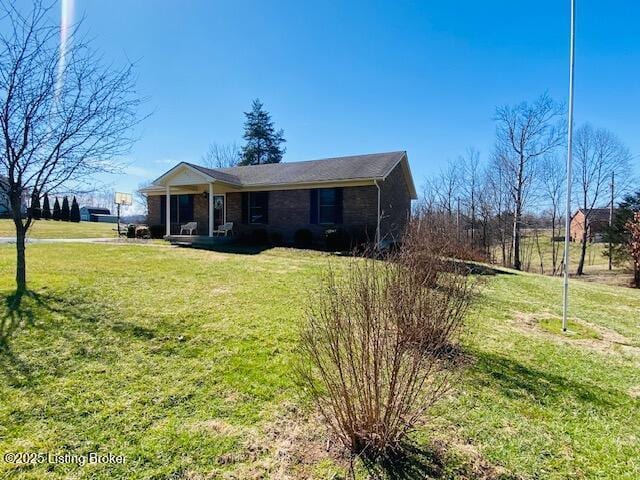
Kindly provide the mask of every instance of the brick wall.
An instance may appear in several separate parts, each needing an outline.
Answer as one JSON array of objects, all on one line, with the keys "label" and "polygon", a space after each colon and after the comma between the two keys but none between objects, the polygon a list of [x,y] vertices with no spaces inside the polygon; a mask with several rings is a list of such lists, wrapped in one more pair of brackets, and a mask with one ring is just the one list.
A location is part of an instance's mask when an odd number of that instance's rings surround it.
[{"label": "brick wall", "polygon": [[[324,232],[329,226],[310,223],[310,196],[309,189],[279,190],[269,192],[269,225],[242,225],[242,197],[240,192],[227,193],[227,222],[234,222],[234,230],[236,234],[250,234],[253,230],[263,228],[267,230],[270,234],[276,232],[281,235],[285,242],[292,242],[296,231],[303,228],[311,231],[317,241],[320,241]],[[343,224],[340,226],[353,235],[363,236],[366,230],[370,238],[374,238],[377,219],[377,188],[372,185],[362,187],[344,187],[343,192]]]},{"label": "brick wall", "polygon": [[580,242],[584,233],[585,223],[585,217],[583,212],[579,211],[571,218],[570,227],[570,240],[576,242]]},{"label": "brick wall", "polygon": [[407,221],[409,217],[411,205],[411,196],[406,182],[401,164],[398,164],[381,184],[381,239],[397,239],[401,234],[406,226]]},{"label": "brick wall", "polygon": [[148,206],[147,221],[148,226],[161,224],[161,201],[163,197],[162,195],[148,195],[147,199]]},{"label": "brick wall", "polygon": [[[251,233],[254,229],[264,228],[270,233],[278,232],[285,242],[292,242],[296,231],[303,228],[309,229],[317,241],[321,241],[323,232],[330,226],[324,225],[310,224],[310,194],[308,189],[297,190],[277,190],[269,192],[269,225],[242,225],[242,195],[239,191],[226,193],[226,222],[234,222],[234,233],[241,235]],[[374,185],[355,187],[344,187],[343,192],[343,222],[341,226],[353,236],[374,240],[377,222],[378,188]],[[410,208],[410,195],[403,176],[402,167],[398,165],[381,185],[381,232],[382,238],[397,236],[406,223]],[[208,234],[208,200],[201,195],[194,195],[194,217],[198,224],[198,234],[204,235]],[[148,225],[156,225],[161,223],[160,214],[160,203],[163,196],[148,196]]]}]

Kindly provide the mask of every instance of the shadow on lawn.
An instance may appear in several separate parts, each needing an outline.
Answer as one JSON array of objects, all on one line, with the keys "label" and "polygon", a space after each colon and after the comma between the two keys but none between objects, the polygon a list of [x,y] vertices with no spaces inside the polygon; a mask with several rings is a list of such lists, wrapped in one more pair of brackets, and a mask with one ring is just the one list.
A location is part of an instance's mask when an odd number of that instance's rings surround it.
[{"label": "shadow on lawn", "polygon": [[90,350],[86,344],[87,333],[92,340],[92,348],[96,355],[112,353],[109,345],[101,341],[100,330],[107,328],[118,334],[120,338],[127,337],[132,341],[146,341],[154,338],[157,334],[153,330],[122,319],[119,313],[107,304],[88,301],[81,291],[69,291],[57,294],[30,291],[4,296],[3,309],[0,313],[0,375],[4,375],[13,384],[25,385],[29,380],[30,372],[34,369],[20,358],[11,344],[12,337],[21,329],[36,327],[43,331],[40,340],[45,344],[49,338],[65,337],[66,346],[75,346],[74,354],[86,356]]},{"label": "shadow on lawn", "polygon": [[0,351],[9,348],[8,342],[10,338],[17,329],[26,326],[34,325],[35,314],[31,300],[37,304],[42,302],[40,295],[32,291],[26,291],[24,292],[17,292],[6,297],[4,303],[4,311],[0,321]]},{"label": "shadow on lawn", "polygon": [[[599,407],[608,407],[617,403],[615,393],[587,383],[577,382],[564,376],[554,374],[526,366],[510,358],[495,354],[483,352],[476,355],[475,370],[484,374],[477,382],[490,388],[499,388],[504,396],[510,398],[532,397],[536,401],[543,405],[554,404],[560,399],[572,399],[576,401]],[[548,362],[554,361],[549,357]]]},{"label": "shadow on lawn", "polygon": [[424,447],[412,442],[405,442],[392,454],[382,458],[372,458],[362,457],[362,462],[372,478],[385,479],[412,480],[420,480],[428,478],[442,478],[445,462],[443,452],[433,447]]}]

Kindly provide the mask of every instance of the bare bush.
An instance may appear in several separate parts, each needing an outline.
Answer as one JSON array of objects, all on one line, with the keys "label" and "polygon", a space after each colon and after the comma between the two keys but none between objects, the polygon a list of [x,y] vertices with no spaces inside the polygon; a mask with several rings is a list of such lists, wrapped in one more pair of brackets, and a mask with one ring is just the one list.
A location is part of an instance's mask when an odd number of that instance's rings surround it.
[{"label": "bare bush", "polygon": [[301,336],[301,378],[317,402],[318,407],[344,445],[355,454],[371,459],[387,458],[397,452],[407,434],[423,416],[426,410],[447,393],[455,368],[445,353],[456,343],[462,329],[464,315],[471,300],[471,280],[463,263],[442,257],[437,248],[429,244],[420,234],[423,230],[419,223],[412,223],[405,236],[404,247],[379,261],[371,257],[350,259],[345,269],[329,268],[323,287],[311,305],[307,323]]}]

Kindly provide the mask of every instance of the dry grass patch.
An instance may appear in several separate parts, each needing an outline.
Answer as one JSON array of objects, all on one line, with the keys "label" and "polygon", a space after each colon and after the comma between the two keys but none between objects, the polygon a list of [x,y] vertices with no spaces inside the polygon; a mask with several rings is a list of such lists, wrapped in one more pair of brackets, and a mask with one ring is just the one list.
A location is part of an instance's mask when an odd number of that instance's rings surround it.
[{"label": "dry grass patch", "polygon": [[615,331],[602,326],[575,319],[569,319],[568,330],[565,334],[561,328],[562,318],[547,312],[539,313],[518,313],[515,317],[515,321],[520,329],[542,335],[555,341],[587,348],[602,353],[615,355],[640,356],[640,348],[632,344],[628,338]]}]

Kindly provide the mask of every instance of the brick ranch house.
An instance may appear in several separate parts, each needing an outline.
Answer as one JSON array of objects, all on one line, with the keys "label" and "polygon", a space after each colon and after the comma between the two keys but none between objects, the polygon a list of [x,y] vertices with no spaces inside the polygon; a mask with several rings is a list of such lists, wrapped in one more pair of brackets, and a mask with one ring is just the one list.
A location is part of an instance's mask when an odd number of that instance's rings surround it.
[{"label": "brick ranch house", "polygon": [[154,181],[152,185],[142,190],[148,197],[148,225],[162,225],[167,237],[171,238],[179,233],[180,225],[193,221],[197,222],[197,235],[212,236],[219,225],[233,221],[233,235],[251,235],[255,229],[264,229],[270,235],[277,234],[286,242],[292,242],[296,231],[307,228],[317,242],[328,228],[341,228],[353,237],[379,241],[396,238],[402,231],[410,214],[411,200],[417,198],[406,152],[400,151],[306,161],[212,169],[189,163],[181,162]]},{"label": "brick ranch house", "polygon": [[[570,238],[572,242],[581,242],[585,229],[587,230],[587,238],[588,242],[599,242],[603,241],[605,233],[609,225],[610,208],[594,208],[589,211],[589,215],[587,216],[584,209],[579,209],[572,215],[570,225]],[[615,217],[616,211],[614,208],[613,214]]]}]

